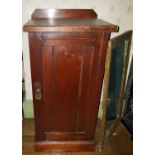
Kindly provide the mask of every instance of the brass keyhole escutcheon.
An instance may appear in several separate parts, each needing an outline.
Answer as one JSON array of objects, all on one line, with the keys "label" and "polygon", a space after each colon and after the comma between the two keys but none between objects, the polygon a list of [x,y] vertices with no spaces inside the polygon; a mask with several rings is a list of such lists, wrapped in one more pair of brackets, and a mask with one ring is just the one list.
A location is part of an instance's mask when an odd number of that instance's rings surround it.
[{"label": "brass keyhole escutcheon", "polygon": [[42,98],[41,90],[41,86],[40,82],[35,82],[34,87],[35,85],[35,99],[37,100],[41,100]]}]

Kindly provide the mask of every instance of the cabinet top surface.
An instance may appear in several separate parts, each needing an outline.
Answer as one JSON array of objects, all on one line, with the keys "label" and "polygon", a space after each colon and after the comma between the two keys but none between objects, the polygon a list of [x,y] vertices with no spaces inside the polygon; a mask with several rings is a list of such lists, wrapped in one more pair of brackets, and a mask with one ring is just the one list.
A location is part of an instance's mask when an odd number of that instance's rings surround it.
[{"label": "cabinet top surface", "polygon": [[104,21],[100,19],[97,19],[97,14],[93,11],[95,10],[87,9],[61,9],[57,10],[49,9],[38,9],[33,12],[33,13],[30,20],[23,26],[23,31],[28,32],[89,32],[100,31],[117,32],[118,30],[118,26]]}]

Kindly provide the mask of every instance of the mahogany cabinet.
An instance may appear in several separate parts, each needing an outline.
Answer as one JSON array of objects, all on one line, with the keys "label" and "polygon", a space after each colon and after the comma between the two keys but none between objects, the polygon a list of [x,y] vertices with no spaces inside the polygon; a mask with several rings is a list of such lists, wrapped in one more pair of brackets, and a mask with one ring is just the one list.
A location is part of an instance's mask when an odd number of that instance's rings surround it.
[{"label": "mahogany cabinet", "polygon": [[32,81],[35,128],[35,151],[42,151],[46,150],[57,151],[95,151],[95,142],[94,138],[97,120],[97,116],[100,100],[102,82],[104,75],[106,52],[109,38],[111,32],[118,32],[118,26],[106,22],[97,18],[97,14],[91,9],[61,9],[57,10],[49,9],[36,9],[33,13],[30,20],[23,26],[23,31],[28,32],[30,52],[31,72]]}]

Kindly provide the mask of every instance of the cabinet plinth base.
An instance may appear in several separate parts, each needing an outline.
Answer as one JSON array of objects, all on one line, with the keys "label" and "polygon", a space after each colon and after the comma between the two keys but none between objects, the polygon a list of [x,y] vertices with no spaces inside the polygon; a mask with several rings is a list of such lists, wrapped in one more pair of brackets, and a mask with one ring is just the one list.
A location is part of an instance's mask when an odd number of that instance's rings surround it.
[{"label": "cabinet plinth base", "polygon": [[59,152],[90,152],[95,151],[96,145],[97,144],[93,141],[60,141],[62,142],[58,141],[44,141],[40,142],[35,142],[35,151],[38,152],[44,151]]}]

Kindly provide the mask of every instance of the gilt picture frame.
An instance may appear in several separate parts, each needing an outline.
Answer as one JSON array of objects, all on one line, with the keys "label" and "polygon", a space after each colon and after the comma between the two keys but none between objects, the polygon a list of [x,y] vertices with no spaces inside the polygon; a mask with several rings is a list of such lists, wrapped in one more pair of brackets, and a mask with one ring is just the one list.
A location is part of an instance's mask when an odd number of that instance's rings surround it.
[{"label": "gilt picture frame", "polygon": [[100,147],[100,151],[103,151],[104,146],[111,136],[115,131],[121,121],[123,114],[124,95],[125,91],[126,84],[127,74],[129,63],[130,52],[132,35],[132,30],[130,30],[118,36],[113,38],[109,41],[108,46],[106,60],[105,72],[103,84],[103,88],[102,105],[103,113],[101,122],[101,126]]}]

